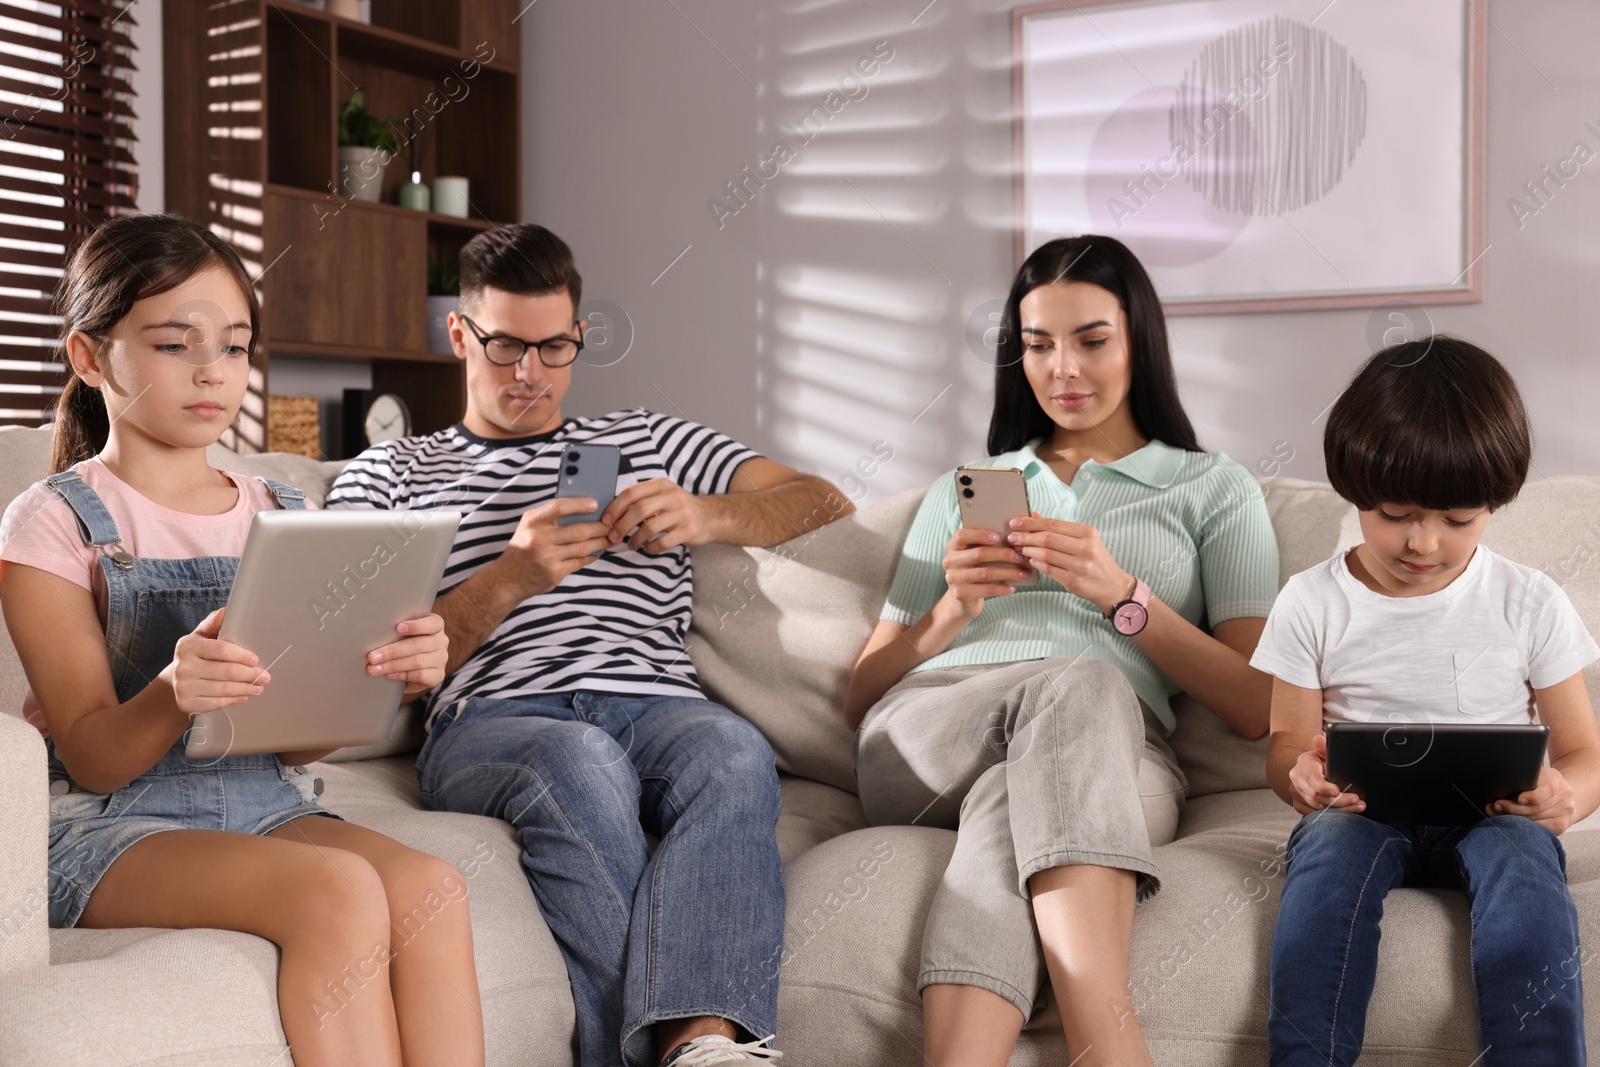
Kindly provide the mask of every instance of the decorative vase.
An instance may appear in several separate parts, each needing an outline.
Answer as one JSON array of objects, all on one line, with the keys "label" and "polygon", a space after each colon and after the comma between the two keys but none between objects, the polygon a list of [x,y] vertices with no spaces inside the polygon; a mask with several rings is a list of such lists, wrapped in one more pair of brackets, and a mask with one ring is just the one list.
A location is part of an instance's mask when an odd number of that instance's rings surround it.
[{"label": "decorative vase", "polygon": [[430,190],[421,180],[421,175],[419,171],[413,171],[408,182],[400,187],[398,197],[401,206],[414,210],[425,212],[430,210]]},{"label": "decorative vase", "polygon": [[434,210],[441,214],[463,218],[468,217],[470,204],[468,178],[460,176],[440,176],[435,179],[433,190]]},{"label": "decorative vase", "polygon": [[382,193],[384,170],[391,157],[387,152],[377,148],[348,146],[339,148],[339,185],[344,198],[368,202],[380,202]]},{"label": "decorative vase", "polygon": [[450,313],[459,310],[459,295],[432,295],[427,297],[428,349],[432,353],[450,354],[452,349],[448,327],[448,317]]}]

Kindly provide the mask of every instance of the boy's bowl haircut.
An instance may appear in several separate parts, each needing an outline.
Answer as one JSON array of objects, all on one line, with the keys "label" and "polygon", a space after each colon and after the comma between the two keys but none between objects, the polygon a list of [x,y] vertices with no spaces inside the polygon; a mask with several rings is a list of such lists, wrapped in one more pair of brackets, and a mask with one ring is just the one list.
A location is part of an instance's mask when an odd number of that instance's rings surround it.
[{"label": "boy's bowl haircut", "polygon": [[1330,410],[1324,434],[1324,457],[1329,480],[1336,492],[1364,512],[1387,502],[1441,511],[1488,506],[1492,511],[1514,500],[1527,478],[1531,455],[1531,436],[1526,409],[1512,376],[1491,354],[1462,338],[1441,334],[1389,346],[1368,359]]}]

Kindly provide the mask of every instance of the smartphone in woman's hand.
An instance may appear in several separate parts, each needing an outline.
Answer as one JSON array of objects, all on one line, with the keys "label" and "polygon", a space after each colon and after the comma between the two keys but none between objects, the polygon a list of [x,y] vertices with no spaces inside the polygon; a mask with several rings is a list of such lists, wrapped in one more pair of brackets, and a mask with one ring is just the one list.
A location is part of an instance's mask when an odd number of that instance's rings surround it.
[{"label": "smartphone in woman's hand", "polygon": [[[1009,523],[1014,518],[1027,518],[1031,513],[1023,470],[1012,467],[963,466],[954,471],[963,528],[996,532],[1003,539],[1012,532]],[[1033,585],[1039,580],[1039,573],[1029,565],[1031,577],[1017,582],[1022,585]]]}]

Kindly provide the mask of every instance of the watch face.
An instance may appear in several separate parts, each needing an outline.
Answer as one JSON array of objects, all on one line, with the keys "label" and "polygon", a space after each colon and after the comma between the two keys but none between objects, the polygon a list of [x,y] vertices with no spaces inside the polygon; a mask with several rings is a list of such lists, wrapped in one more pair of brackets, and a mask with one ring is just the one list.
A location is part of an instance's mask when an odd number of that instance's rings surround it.
[{"label": "watch face", "polygon": [[367,411],[364,426],[366,438],[369,445],[405,436],[409,430],[407,412],[401,400],[392,394],[381,394],[373,400]]},{"label": "watch face", "polygon": [[1144,627],[1147,620],[1147,609],[1135,602],[1122,603],[1115,611],[1113,617],[1113,623],[1118,632],[1127,635],[1138,634]]}]

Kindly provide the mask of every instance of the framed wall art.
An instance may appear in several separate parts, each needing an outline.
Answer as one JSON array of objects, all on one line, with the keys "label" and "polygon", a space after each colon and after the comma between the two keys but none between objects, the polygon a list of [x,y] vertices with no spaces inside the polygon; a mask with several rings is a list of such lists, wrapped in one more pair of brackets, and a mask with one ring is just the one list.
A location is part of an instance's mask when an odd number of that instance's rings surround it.
[{"label": "framed wall art", "polygon": [[1413,0],[1385,5],[1377,18],[1370,4],[1288,0],[1055,0],[1013,9],[1017,238],[1018,259],[1051,237],[1087,233],[1109,234],[1128,244],[1147,266],[1170,313],[1203,313],[1377,306],[1403,300],[1425,304],[1482,300],[1485,17],[1475,0]]}]

